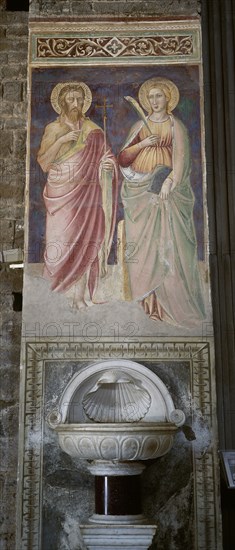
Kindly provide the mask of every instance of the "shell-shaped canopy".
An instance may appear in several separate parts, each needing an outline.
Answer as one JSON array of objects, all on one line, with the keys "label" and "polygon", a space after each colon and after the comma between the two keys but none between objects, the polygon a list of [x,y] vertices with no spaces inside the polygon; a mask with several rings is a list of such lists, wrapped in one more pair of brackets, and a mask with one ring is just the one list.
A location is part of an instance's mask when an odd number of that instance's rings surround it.
[{"label": "shell-shaped canopy", "polygon": [[180,410],[176,416],[173,401],[167,388],[160,378],[148,368],[132,361],[126,360],[107,360],[90,365],[79,370],[72,378],[65,389],[58,405],[58,410],[60,414],[60,423],[76,424],[81,423],[134,423],[169,422],[173,421],[178,427],[184,423],[184,414]]},{"label": "shell-shaped canopy", "polygon": [[110,423],[121,422],[135,422],[141,420],[147,413],[151,404],[151,395],[142,386],[140,382],[129,376],[114,369],[107,372],[101,376],[94,386],[84,397],[82,402],[83,408],[88,418],[96,422]]}]

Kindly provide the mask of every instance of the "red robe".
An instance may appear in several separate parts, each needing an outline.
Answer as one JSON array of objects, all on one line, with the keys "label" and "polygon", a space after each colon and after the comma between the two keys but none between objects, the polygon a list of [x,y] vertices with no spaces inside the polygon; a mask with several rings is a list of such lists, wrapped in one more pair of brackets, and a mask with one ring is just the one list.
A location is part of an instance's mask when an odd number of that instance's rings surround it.
[{"label": "red robe", "polygon": [[[92,130],[86,133],[83,145],[77,150],[73,143],[65,155],[55,160],[49,171],[47,181],[43,195],[47,213],[46,222],[46,244],[44,257],[45,265],[44,275],[52,281],[51,289],[58,291],[66,291],[86,273],[88,274],[88,286],[91,299],[97,287],[99,275],[99,261],[98,257],[105,235],[105,215],[102,205],[102,193],[99,170],[101,160],[104,155],[104,135],[101,129],[89,121],[84,126],[84,134],[87,125],[92,126]],[[109,153],[109,158],[115,166],[113,181],[113,199],[112,220],[109,237],[110,246],[112,241],[115,225],[117,202],[117,171],[113,155]],[[48,126],[48,128],[57,125],[58,129],[66,125],[55,122]],[[42,141],[40,152],[45,149]],[[44,138],[48,140],[48,131]],[[61,136],[66,132],[60,131]]]}]

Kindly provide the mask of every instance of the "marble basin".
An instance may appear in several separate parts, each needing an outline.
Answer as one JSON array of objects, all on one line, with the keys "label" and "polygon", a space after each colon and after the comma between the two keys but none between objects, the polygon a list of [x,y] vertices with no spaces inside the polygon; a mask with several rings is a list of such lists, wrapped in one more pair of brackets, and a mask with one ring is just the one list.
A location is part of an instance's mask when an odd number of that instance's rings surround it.
[{"label": "marble basin", "polygon": [[165,455],[172,447],[175,435],[178,429],[185,421],[185,416],[182,410],[176,409],[168,390],[158,376],[142,365],[126,360],[110,360],[88,366],[75,374],[65,389],[57,408],[48,415],[48,422],[58,435],[60,447],[68,454],[73,457],[94,461],[139,461],[153,459]]},{"label": "marble basin", "polygon": [[153,459],[164,455],[169,452],[173,444],[174,438],[178,428],[173,422],[162,422],[160,423],[143,423],[133,424],[129,423],[113,424],[60,424],[54,428],[58,435],[60,447],[69,455],[80,459],[93,460],[127,461],[146,460]]}]

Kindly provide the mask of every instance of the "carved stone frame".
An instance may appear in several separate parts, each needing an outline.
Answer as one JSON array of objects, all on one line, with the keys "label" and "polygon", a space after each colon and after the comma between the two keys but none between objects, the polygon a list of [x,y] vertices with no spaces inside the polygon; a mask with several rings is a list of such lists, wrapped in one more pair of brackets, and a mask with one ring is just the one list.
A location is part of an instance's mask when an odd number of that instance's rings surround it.
[{"label": "carved stone frame", "polygon": [[211,340],[200,341],[196,338],[184,343],[181,339],[168,340],[161,338],[157,342],[150,338],[139,338],[139,342],[133,341],[122,343],[113,341],[113,338],[103,338],[98,341],[90,342],[77,338],[70,341],[63,339],[56,341],[47,340],[38,342],[26,341],[24,346],[26,368],[22,374],[22,387],[21,403],[23,403],[21,413],[20,441],[21,443],[19,476],[21,489],[18,500],[18,524],[17,547],[23,550],[40,550],[42,490],[43,444],[43,404],[44,378],[46,363],[53,360],[58,362],[84,360],[93,362],[97,360],[122,358],[152,363],[183,360],[188,362],[190,371],[190,382],[194,413],[199,411],[212,436],[213,444],[200,453],[192,442],[194,487],[195,531],[195,550],[212,550],[220,548],[221,534],[220,528],[219,489],[219,482],[217,452],[216,404],[215,400],[213,344]]}]

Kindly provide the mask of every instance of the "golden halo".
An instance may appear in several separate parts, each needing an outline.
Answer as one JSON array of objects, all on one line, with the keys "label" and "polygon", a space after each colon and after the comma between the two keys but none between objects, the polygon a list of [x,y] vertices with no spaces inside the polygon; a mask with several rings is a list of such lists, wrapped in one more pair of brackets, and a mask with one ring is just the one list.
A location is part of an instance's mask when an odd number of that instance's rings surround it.
[{"label": "golden halo", "polygon": [[158,88],[158,87],[167,92],[170,96],[170,100],[168,101],[167,112],[171,113],[172,111],[177,105],[179,101],[179,91],[176,85],[171,81],[167,79],[160,77],[156,77],[151,79],[150,79],[143,83],[140,87],[138,97],[139,97],[139,101],[142,107],[149,113],[151,113],[151,110],[149,102],[148,97],[149,92],[153,87]]},{"label": "golden halo", "polygon": [[53,89],[51,95],[51,104],[54,110],[59,114],[61,113],[61,108],[58,101],[59,100],[59,96],[63,88],[68,86],[70,87],[74,87],[75,85],[83,89],[84,93],[84,103],[82,111],[84,115],[85,114],[89,108],[92,102],[92,94],[90,89],[85,83],[81,82],[64,82],[62,83],[58,83]]}]

